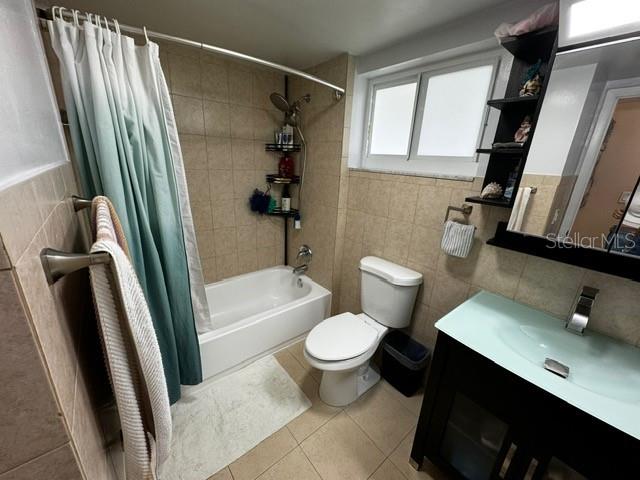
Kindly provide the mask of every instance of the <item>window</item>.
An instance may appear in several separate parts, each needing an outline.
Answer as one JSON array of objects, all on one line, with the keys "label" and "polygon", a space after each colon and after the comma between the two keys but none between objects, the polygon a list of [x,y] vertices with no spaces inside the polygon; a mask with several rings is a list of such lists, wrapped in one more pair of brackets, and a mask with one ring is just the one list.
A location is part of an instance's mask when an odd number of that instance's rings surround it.
[{"label": "window", "polygon": [[372,125],[370,153],[376,155],[407,155],[415,107],[415,99],[417,87],[417,81],[391,86],[382,86],[374,90],[374,108],[372,116]]},{"label": "window", "polygon": [[371,81],[367,136],[363,167],[372,169],[398,171],[440,175],[462,175],[473,177],[477,168],[476,150],[481,142],[487,109],[486,103],[492,89],[498,60],[488,61],[460,64],[444,69],[422,71],[390,81],[382,79],[375,79]]}]

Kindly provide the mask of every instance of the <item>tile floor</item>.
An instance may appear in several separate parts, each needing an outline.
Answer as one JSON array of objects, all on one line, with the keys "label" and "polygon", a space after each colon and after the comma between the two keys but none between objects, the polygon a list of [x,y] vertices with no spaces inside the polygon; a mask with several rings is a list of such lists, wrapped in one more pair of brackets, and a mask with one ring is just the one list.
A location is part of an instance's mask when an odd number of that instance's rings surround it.
[{"label": "tile floor", "polygon": [[208,480],[419,480],[441,480],[443,476],[431,468],[429,472],[416,472],[408,463],[409,456],[422,399],[422,394],[407,399],[387,383],[382,381],[351,405],[345,408],[329,407],[318,398],[318,390],[321,373],[308,365],[303,356],[302,343],[298,343],[277,353],[275,357],[312,402],[312,407],[234,462],[213,476]]}]

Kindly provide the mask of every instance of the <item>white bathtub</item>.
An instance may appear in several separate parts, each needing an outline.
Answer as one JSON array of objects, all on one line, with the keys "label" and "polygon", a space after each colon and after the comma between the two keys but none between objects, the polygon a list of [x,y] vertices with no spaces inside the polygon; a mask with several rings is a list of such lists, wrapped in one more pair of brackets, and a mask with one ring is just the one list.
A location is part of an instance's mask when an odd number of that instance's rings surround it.
[{"label": "white bathtub", "polygon": [[214,329],[199,335],[204,380],[213,377],[242,365],[258,357],[270,353],[299,338],[330,315],[331,292],[314,282],[307,276],[293,276],[291,267],[278,266],[242,275],[205,286]]}]

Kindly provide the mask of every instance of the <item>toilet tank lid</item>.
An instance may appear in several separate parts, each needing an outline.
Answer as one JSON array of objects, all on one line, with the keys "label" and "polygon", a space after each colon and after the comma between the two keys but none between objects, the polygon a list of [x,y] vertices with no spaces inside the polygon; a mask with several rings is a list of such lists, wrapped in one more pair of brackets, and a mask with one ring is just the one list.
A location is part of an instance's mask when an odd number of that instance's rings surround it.
[{"label": "toilet tank lid", "polygon": [[413,286],[422,284],[422,274],[410,269],[383,259],[378,257],[368,256],[361,259],[360,266],[361,270],[377,276],[385,280],[394,285],[403,286]]}]

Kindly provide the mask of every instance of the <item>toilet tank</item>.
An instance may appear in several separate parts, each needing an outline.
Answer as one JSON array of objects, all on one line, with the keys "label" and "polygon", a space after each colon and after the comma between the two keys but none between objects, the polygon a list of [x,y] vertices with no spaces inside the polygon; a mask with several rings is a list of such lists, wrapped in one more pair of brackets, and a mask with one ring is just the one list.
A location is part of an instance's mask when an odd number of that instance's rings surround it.
[{"label": "toilet tank", "polygon": [[369,256],[361,259],[359,268],[361,272],[361,304],[363,312],[381,324],[391,328],[401,328],[409,326],[419,286],[422,282],[422,274],[407,268],[377,257]]}]

